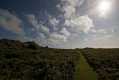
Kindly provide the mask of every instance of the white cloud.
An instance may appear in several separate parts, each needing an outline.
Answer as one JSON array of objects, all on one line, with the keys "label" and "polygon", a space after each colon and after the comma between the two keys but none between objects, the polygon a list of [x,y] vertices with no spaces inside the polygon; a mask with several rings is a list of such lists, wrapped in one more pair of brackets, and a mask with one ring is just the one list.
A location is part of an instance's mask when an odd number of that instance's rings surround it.
[{"label": "white cloud", "polygon": [[27,18],[29,22],[30,23],[36,28],[38,29],[39,27],[38,21],[37,20],[35,16],[36,15],[30,14],[26,16],[28,17]]},{"label": "white cloud", "polygon": [[113,34],[114,33],[114,29],[109,28],[107,29],[102,28],[98,29],[92,28],[94,29],[89,30],[93,33],[96,34]]},{"label": "white cloud", "polygon": [[44,36],[44,34],[39,32],[38,36],[35,38],[35,40],[39,45],[43,46],[47,46],[47,38],[45,34]]},{"label": "white cloud", "polygon": [[7,10],[1,9],[0,10],[0,26],[4,28],[13,32],[18,33],[22,32],[21,25],[21,21],[18,17]]},{"label": "white cloud", "polygon": [[107,34],[109,35],[96,36],[95,35],[92,39],[88,39],[85,43],[85,46],[92,47],[98,47],[101,48],[99,47],[104,48],[113,48],[114,47],[115,48],[119,46],[118,39],[119,41],[119,39],[113,36],[114,35]]},{"label": "white cloud", "polygon": [[[35,40],[35,41],[40,43],[40,45],[45,46],[43,45],[48,46],[46,45],[51,46],[53,46],[59,44],[60,44],[67,41],[68,36],[70,36],[70,32],[68,32],[66,28],[62,28],[61,31],[54,31],[50,32],[51,29],[52,31],[53,27],[51,28],[49,28],[49,25],[45,24],[43,24],[39,21],[41,20],[36,19],[35,15],[27,15],[27,18],[29,22],[36,30],[38,34],[38,35]],[[60,22],[55,18],[51,18],[50,16],[49,20],[50,24],[54,25],[55,26]]]},{"label": "white cloud", "polygon": [[[88,33],[86,32],[90,31],[91,28],[95,26],[94,25],[92,19],[87,15],[82,16],[78,16],[76,11],[77,7],[79,7],[83,4],[84,0],[61,0],[61,4],[60,2],[56,7],[58,7],[58,8],[61,12],[58,17],[53,17],[51,16],[47,17],[49,22],[45,24],[45,25],[39,22],[34,15],[30,15],[29,17],[29,21],[32,25],[38,29],[40,28],[39,32],[41,33],[45,33],[46,34],[47,32],[47,37],[45,41],[47,42],[46,44],[50,46],[51,45],[61,45],[62,43],[69,42],[68,40],[69,38],[73,39],[72,38],[70,38],[74,36],[70,36],[74,33],[71,32],[75,32],[74,34],[78,34],[77,35],[81,32]],[[64,20],[64,22],[63,22],[60,20]],[[48,28],[49,26],[50,24],[50,28]],[[61,17],[59,19],[59,16]],[[61,22],[62,24],[59,23]],[[43,41],[42,43],[44,43]]]},{"label": "white cloud", "polygon": [[57,6],[61,12],[63,12],[64,17],[66,18],[70,18],[76,11],[76,7],[79,0],[61,0],[61,3],[57,5]]},{"label": "white cloud", "polygon": [[74,32],[78,32],[82,31],[86,33],[93,27],[94,27],[94,25],[92,19],[91,19],[86,15],[87,16],[82,16],[71,18],[70,20],[66,20],[65,23],[65,25],[71,27],[71,28]]},{"label": "white cloud", "polygon": [[[56,7],[62,12],[60,13],[59,14],[59,15],[55,17],[48,14],[48,16],[43,16],[46,17],[48,22],[44,24],[41,21],[40,23],[40,18],[35,16],[34,14],[28,15],[27,16],[29,23],[33,24],[32,25],[36,30],[39,35],[37,37],[36,42],[37,40],[40,44],[45,45],[58,47],[60,45],[60,46],[65,43],[70,43],[70,41],[73,41],[74,37],[77,35],[79,39],[80,35],[79,37],[80,31],[81,33],[85,33],[89,32],[92,27],[94,27],[93,20],[87,15],[81,16],[77,15],[77,7],[79,7],[83,4],[84,0],[61,0],[61,1]],[[73,36],[74,34],[75,36]],[[57,44],[58,46],[56,46]]]},{"label": "white cloud", "polygon": [[99,29],[97,32],[106,34],[108,32],[104,29]]},{"label": "white cloud", "polygon": [[79,15],[76,11],[77,11],[77,6],[78,8],[83,4],[84,0],[61,0],[61,4],[60,2],[57,6],[62,13],[60,14],[63,16],[65,17],[63,17],[65,21],[64,26],[68,26],[71,30],[71,31],[76,32],[80,33],[78,32],[83,32],[87,33],[93,26],[94,28],[93,20],[91,18],[90,19],[88,15],[80,16]]},{"label": "white cloud", "polygon": [[[77,9],[80,9],[80,7],[84,2],[86,0],[61,0],[61,2],[56,6],[59,10],[60,11],[57,17],[52,15],[52,16],[48,14],[46,16],[42,16],[46,18],[47,22],[48,23],[43,22],[46,24],[41,23],[39,17],[37,17],[33,14],[34,15],[28,15],[28,19],[29,21],[34,27],[38,33],[39,35],[37,37],[36,41],[40,43],[42,45],[55,46],[55,48],[61,46],[59,47],[64,46],[68,45],[68,48],[72,47],[76,47],[78,46],[82,47],[91,46],[97,46],[99,47],[104,45],[105,46],[110,45],[108,44],[112,45],[113,41],[113,35],[108,33],[112,33],[115,31],[111,30],[99,29],[100,28],[99,27],[95,27],[94,22],[93,24],[93,19],[87,14],[85,14],[81,16],[80,15]],[[117,42],[116,40],[115,45]],[[99,28],[97,29],[95,28]],[[86,34],[87,33],[89,34]]]},{"label": "white cloud", "polygon": [[66,36],[62,35],[58,33],[54,33],[56,32],[52,33],[49,35],[49,36],[48,40],[49,44],[54,45],[62,43],[66,41],[67,41],[67,40]]},{"label": "white cloud", "polygon": [[78,7],[80,7],[84,2],[84,0],[61,0],[61,2],[55,7],[59,8],[59,9],[63,14],[63,16],[67,19],[71,18],[72,16],[76,15],[77,6]]},{"label": "white cloud", "polygon": [[68,36],[66,37],[70,36],[70,33],[65,27],[61,29],[60,33],[61,33],[66,36]]},{"label": "white cloud", "polygon": [[41,24],[40,28],[40,32],[41,32],[47,35],[51,32],[50,31],[48,27]]},{"label": "white cloud", "polygon": [[[48,22],[45,24],[43,24],[41,23],[39,18],[38,18],[33,14],[27,16],[29,21],[34,27],[35,29],[36,27],[37,32],[39,35],[37,39],[40,39],[36,41],[39,41],[44,44],[50,46],[58,45],[62,45],[64,43],[69,42],[71,42],[67,40],[71,39],[75,39],[72,37],[75,37],[70,35],[76,34],[74,35],[78,35],[78,39],[79,38],[79,34],[80,32],[85,33],[89,32],[92,27],[94,27],[93,20],[87,15],[81,16],[77,15],[77,7],[79,7],[83,4],[84,0],[61,0],[61,4],[60,2],[57,6],[61,12],[58,16],[54,17],[53,15],[53,17],[49,15],[48,15],[47,19],[48,17]],[[57,47],[59,46],[54,46]],[[60,24],[61,23],[63,24]]]},{"label": "white cloud", "polygon": [[44,25],[37,19],[36,19],[35,15],[31,14],[26,16],[28,17],[27,18],[30,24],[36,29],[38,33],[40,32],[41,33],[45,33],[43,34],[48,35],[50,32],[49,28],[47,28],[49,27]]},{"label": "white cloud", "polygon": [[101,34],[99,33],[103,34],[106,34],[107,32],[107,30],[103,29],[94,29],[94,28],[90,30],[92,33],[96,33]]},{"label": "white cloud", "polygon": [[64,6],[63,9],[64,13],[64,17],[67,18],[69,18],[74,15],[75,11],[75,8],[71,6]]},{"label": "white cloud", "polygon": [[58,25],[59,21],[59,20],[55,18],[51,18],[50,20],[50,24],[54,26]]}]

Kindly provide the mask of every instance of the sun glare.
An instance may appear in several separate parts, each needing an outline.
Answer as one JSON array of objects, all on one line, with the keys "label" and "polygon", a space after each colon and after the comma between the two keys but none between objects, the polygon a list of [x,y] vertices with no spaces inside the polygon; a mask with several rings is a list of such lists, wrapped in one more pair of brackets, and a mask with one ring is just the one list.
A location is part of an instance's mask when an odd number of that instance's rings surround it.
[{"label": "sun glare", "polygon": [[107,15],[111,10],[112,4],[110,0],[100,0],[102,1],[98,2],[98,6],[97,7],[98,13],[100,17],[106,17]]}]

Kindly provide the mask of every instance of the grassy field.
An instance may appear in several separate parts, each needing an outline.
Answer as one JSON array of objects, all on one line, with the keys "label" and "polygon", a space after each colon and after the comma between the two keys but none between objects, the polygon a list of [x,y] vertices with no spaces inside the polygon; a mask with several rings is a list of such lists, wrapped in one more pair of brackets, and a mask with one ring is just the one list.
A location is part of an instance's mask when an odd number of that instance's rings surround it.
[{"label": "grassy field", "polygon": [[0,47],[1,45],[0,52],[0,80],[98,80],[96,79],[103,80],[119,80],[119,49],[115,48],[116,49],[96,49],[92,48],[78,49],[56,49],[45,47],[41,47],[36,44],[32,42],[28,42],[24,43],[18,41],[10,40],[0,40]]},{"label": "grassy field", "polygon": [[67,50],[43,48],[42,49],[36,50],[31,50],[27,49],[23,50],[11,49],[0,49],[0,80],[74,80],[75,66],[77,65],[77,61],[79,61],[80,55],[76,50]]},{"label": "grassy field", "polygon": [[107,48],[103,49],[105,48],[100,49],[102,48],[98,49],[93,49],[89,48],[91,49],[84,49],[82,52],[85,57],[85,58],[91,67],[95,70],[98,75],[98,79],[101,80],[119,80],[119,49],[117,48],[113,48],[107,49],[109,48],[105,49]]},{"label": "grassy field", "polygon": [[89,65],[83,55],[81,53],[80,58],[79,65],[77,65],[76,70],[76,79],[74,80],[97,80],[97,75]]}]

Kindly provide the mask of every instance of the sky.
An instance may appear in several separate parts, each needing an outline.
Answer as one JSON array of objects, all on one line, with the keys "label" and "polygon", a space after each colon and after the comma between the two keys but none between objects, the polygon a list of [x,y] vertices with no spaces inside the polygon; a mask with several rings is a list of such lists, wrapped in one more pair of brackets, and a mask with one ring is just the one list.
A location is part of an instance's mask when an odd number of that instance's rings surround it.
[{"label": "sky", "polygon": [[24,41],[33,41],[42,46],[46,46],[54,48],[83,48],[87,47],[100,48],[119,48],[119,36],[118,38],[119,30],[119,2],[118,0],[0,0],[0,39],[6,38],[8,39],[12,39]]}]

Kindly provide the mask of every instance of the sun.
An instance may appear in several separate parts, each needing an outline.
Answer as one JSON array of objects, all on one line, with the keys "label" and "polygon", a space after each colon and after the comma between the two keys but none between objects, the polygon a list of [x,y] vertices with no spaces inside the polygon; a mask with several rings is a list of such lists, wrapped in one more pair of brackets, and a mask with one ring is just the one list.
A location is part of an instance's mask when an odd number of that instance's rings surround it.
[{"label": "sun", "polygon": [[112,2],[109,0],[100,0],[98,3],[97,7],[97,11],[100,17],[106,17],[107,15],[111,10],[112,6]]}]

